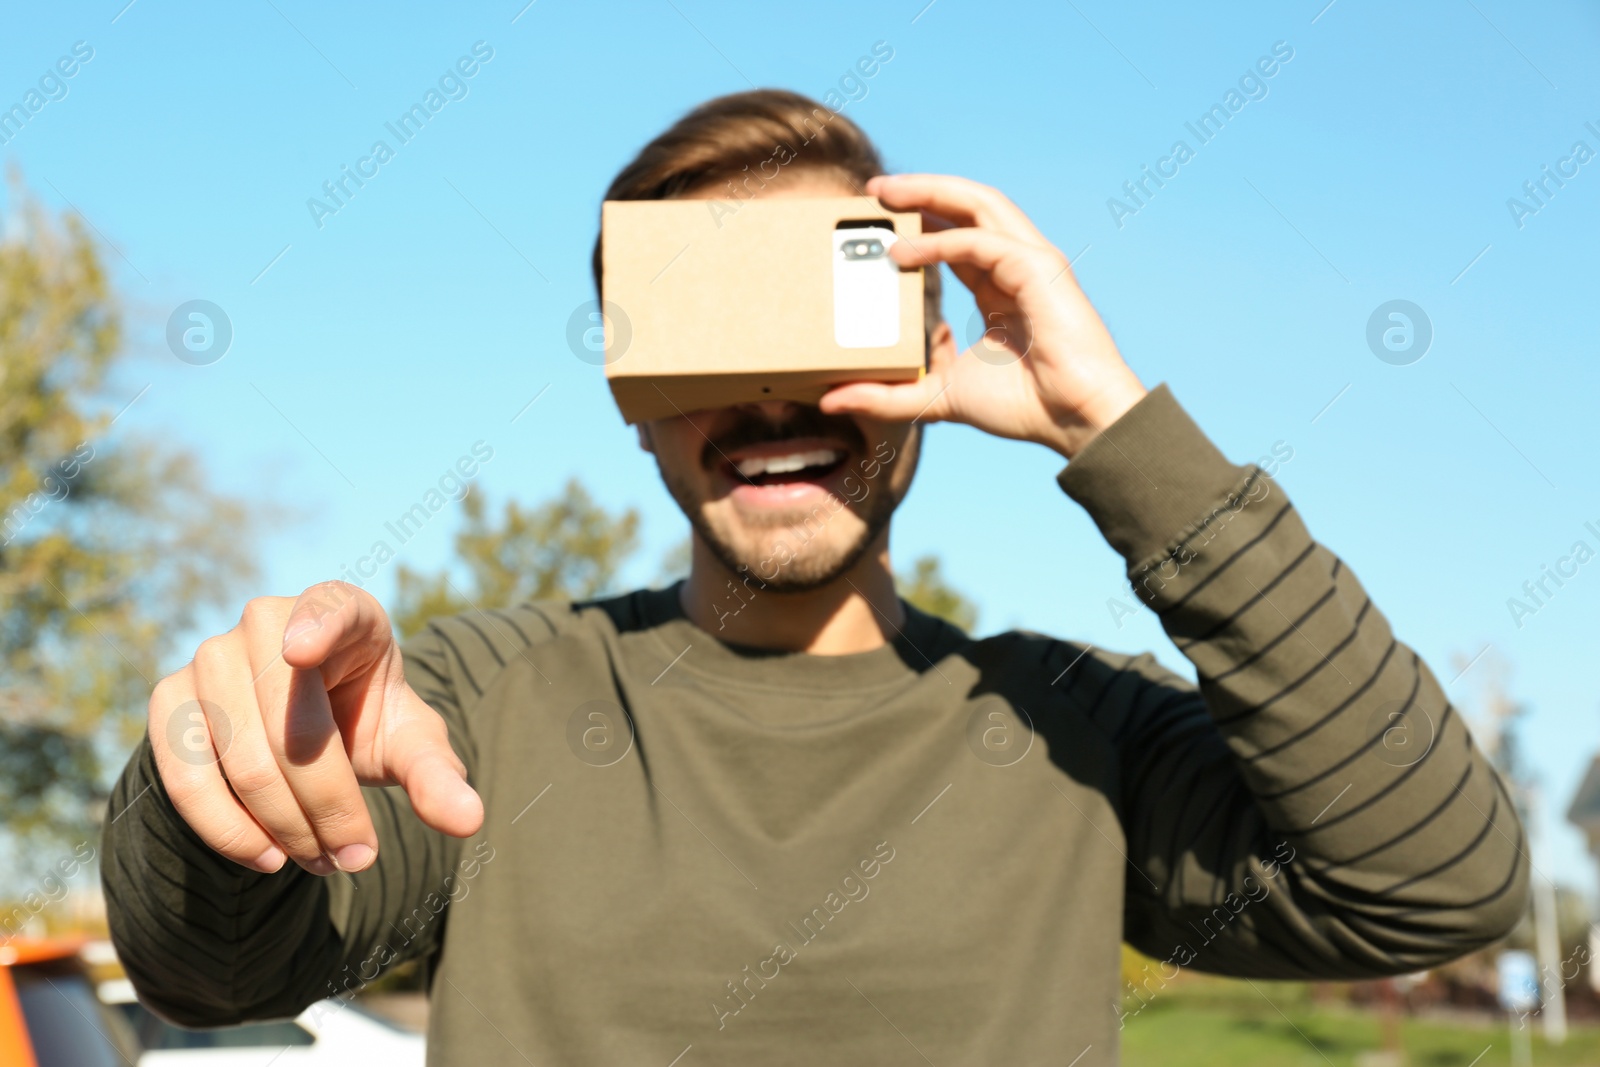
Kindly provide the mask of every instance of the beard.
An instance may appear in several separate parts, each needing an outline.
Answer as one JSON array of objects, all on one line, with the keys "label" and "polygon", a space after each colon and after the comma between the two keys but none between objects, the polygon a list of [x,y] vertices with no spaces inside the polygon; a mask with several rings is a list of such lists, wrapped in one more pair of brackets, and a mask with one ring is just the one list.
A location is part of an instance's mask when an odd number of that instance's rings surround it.
[{"label": "beard", "polygon": [[[702,482],[661,465],[657,464],[667,488],[700,539],[722,565],[735,574],[752,574],[766,590],[782,593],[804,593],[829,585],[851,570],[884,533],[899,502],[885,472],[879,469],[876,479],[852,472],[846,483],[847,499],[829,491],[826,504],[752,517],[709,508]],[[818,408],[806,406],[780,424],[750,413],[706,443],[701,456],[702,468],[709,469],[738,447],[807,436],[838,438],[848,445],[847,463],[868,464],[866,443],[858,426],[849,417],[824,415]],[[914,433],[901,449],[911,454],[898,462],[916,465],[920,433]],[[862,487],[859,494],[849,487],[851,482]]]}]

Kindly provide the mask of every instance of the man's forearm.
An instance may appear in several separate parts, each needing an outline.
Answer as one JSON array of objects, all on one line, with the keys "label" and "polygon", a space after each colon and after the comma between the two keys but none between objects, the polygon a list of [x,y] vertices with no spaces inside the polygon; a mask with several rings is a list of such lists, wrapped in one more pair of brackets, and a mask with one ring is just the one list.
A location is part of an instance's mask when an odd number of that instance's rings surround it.
[{"label": "man's forearm", "polygon": [[112,937],[125,969],[144,1000],[171,1020],[188,1026],[214,1026],[246,1019],[291,1016],[325,993],[321,977],[334,971],[338,943],[329,924],[326,883],[292,864],[270,876],[254,872],[218,855],[198,839],[173,808],[156,773],[148,739],[135,753],[112,794],[103,844],[102,873]]},{"label": "man's forearm", "polygon": [[[350,992],[397,963],[425,956],[441,948],[443,923],[436,919],[450,890],[460,852],[460,840],[423,824],[401,787],[363,787],[360,800],[381,846],[372,865],[359,873],[320,877],[291,862],[267,875],[225,858],[200,838],[171,803],[147,737],[133,755],[110,800],[101,867],[112,937],[131,980],[144,1000],[178,1023],[200,1027],[294,1015],[319,999]],[[455,745],[470,755],[472,750],[456,699],[441,636],[429,630],[409,644],[404,659],[407,684],[451,723]]]},{"label": "man's forearm", "polygon": [[[1153,865],[1188,864],[1161,872],[1164,880],[1194,890],[1199,904],[1218,887],[1199,874],[1240,876],[1281,841],[1291,850],[1288,878],[1239,929],[1285,943],[1287,954],[1335,973],[1375,973],[1424,967],[1502,935],[1523,912],[1527,873],[1521,827],[1498,779],[1419,656],[1398,641],[1347,566],[1312,539],[1280,487],[1261,471],[1227,464],[1163,389],[1133,409],[1063,475],[1063,486],[1087,507],[1130,564],[1128,577],[1183,653],[1195,662],[1206,709],[1232,756],[1214,759],[1187,788],[1188,808],[1161,823],[1172,839],[1139,842]],[[1128,737],[1143,789],[1132,804],[1172,804],[1171,781],[1196,772],[1208,748],[1157,722],[1134,724]]]}]

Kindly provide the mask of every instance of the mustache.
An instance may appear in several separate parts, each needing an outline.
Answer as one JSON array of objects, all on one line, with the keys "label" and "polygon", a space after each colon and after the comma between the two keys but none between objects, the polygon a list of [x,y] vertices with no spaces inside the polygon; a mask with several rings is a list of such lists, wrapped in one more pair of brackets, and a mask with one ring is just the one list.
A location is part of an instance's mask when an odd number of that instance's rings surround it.
[{"label": "mustache", "polygon": [[813,406],[800,406],[788,417],[779,422],[773,422],[750,410],[741,410],[737,421],[708,441],[702,452],[702,465],[708,469],[725,460],[726,453],[745,446],[807,437],[838,438],[851,452],[864,452],[866,447],[864,437],[855,422],[847,416],[826,414]]}]

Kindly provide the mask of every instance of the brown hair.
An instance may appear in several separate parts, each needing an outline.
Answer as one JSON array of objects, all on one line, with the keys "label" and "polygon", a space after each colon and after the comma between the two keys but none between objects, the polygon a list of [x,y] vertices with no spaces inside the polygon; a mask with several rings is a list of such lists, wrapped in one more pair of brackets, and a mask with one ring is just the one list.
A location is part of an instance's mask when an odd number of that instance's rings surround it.
[{"label": "brown hair", "polygon": [[[786,169],[832,172],[860,191],[868,179],[886,172],[876,147],[855,123],[813,99],[790,91],[767,89],[725,95],[700,104],[647,144],[616,176],[605,194],[607,200],[672,199],[709,184],[727,181],[732,199],[752,197]],[[925,267],[925,327],[929,332],[940,319],[940,272]],[[602,277],[601,245],[597,238],[592,255],[592,269],[598,296]],[[768,163],[781,168],[775,176],[765,174]]]}]

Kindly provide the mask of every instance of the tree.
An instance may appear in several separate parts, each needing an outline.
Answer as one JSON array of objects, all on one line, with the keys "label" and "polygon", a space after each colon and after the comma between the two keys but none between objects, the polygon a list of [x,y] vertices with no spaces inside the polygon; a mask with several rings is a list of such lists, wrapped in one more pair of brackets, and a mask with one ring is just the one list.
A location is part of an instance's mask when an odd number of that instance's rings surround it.
[{"label": "tree", "polygon": [[[631,507],[616,515],[597,505],[579,481],[572,479],[559,496],[529,509],[507,500],[497,521],[488,516],[482,494],[470,493],[463,500],[464,524],[454,537],[455,561],[429,574],[401,565],[396,573],[397,589],[391,617],[403,639],[419,631],[432,618],[546,598],[585,600],[610,591],[618,574],[638,549],[639,512]],[[917,559],[910,574],[896,577],[897,592],[912,605],[970,631],[977,621],[977,606],[945,581],[938,558],[931,554]],[[686,539],[668,552],[658,570],[657,583],[670,583],[688,573],[691,542]],[[465,589],[451,575],[462,570],[468,575]]]},{"label": "tree", "polygon": [[0,803],[9,849],[87,839],[102,812],[109,775],[139,735],[150,690],[176,640],[197,623],[197,612],[225,600],[251,572],[246,505],[210,490],[196,458],[187,451],[110,426],[136,393],[114,373],[130,360],[122,345],[119,309],[94,243],[74,218],[50,218],[13,179],[0,246]]},{"label": "tree", "polygon": [[689,576],[692,564],[693,540],[691,536],[686,536],[664,554],[659,566],[654,585],[661,587],[669,586]]},{"label": "tree", "polygon": [[939,557],[929,554],[916,559],[910,574],[896,575],[896,585],[900,596],[913,606],[970,632],[975,627],[978,615],[976,604],[945,581]]},{"label": "tree", "polygon": [[514,501],[506,501],[497,525],[488,520],[482,495],[470,492],[462,501],[465,523],[455,537],[455,557],[470,577],[465,591],[450,579],[450,566],[428,575],[401,565],[396,574],[397,590],[392,620],[403,638],[416,633],[432,618],[464,612],[474,607],[498,607],[543,598],[590,599],[608,590],[620,569],[637,549],[639,514],[633,507],[615,516],[596,503],[579,482],[573,478],[558,497],[527,510]]}]

